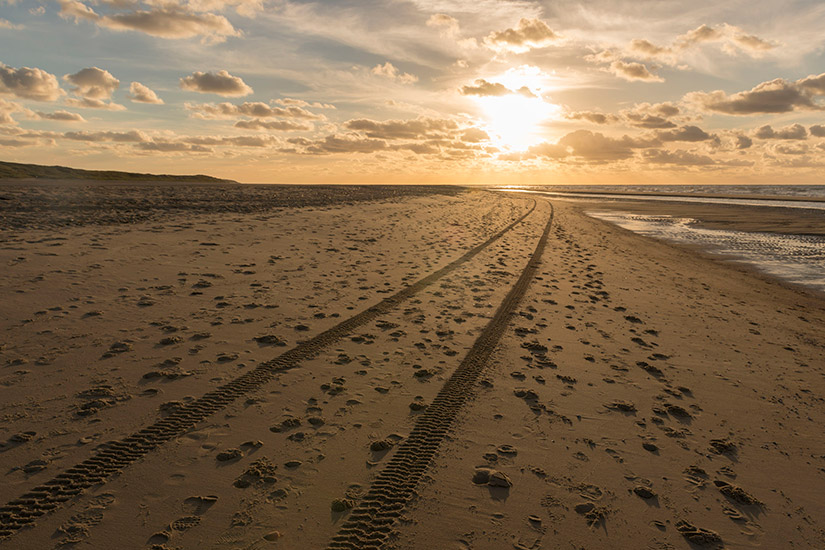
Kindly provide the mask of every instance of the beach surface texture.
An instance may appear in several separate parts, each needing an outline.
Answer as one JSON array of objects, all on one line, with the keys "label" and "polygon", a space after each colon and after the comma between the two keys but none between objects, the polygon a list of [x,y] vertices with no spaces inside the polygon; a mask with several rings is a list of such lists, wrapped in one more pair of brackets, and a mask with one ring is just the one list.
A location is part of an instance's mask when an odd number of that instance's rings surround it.
[{"label": "beach surface texture", "polygon": [[[620,208],[597,198],[576,201],[531,194],[448,187],[312,187],[61,182],[0,183],[0,538],[0,550],[107,549],[612,549],[825,549],[825,293],[781,281],[723,256],[639,235],[586,213]],[[788,232],[783,215],[809,235],[825,235],[823,213],[758,214],[759,209],[681,205],[662,210],[645,203],[638,212],[691,216],[711,227]]]}]

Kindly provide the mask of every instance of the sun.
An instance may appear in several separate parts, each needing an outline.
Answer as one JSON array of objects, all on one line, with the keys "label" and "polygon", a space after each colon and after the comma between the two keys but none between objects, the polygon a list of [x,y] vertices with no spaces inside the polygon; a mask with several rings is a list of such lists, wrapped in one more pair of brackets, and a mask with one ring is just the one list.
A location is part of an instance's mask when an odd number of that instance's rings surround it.
[{"label": "sun", "polygon": [[523,150],[546,139],[542,127],[542,123],[556,116],[560,110],[558,106],[549,104],[539,98],[532,98],[514,94],[506,96],[478,98],[479,103],[486,121],[486,128],[493,142],[500,147],[515,151]]},{"label": "sun", "polygon": [[500,147],[512,151],[522,151],[547,139],[546,123],[558,118],[562,110],[560,106],[548,102],[542,97],[550,88],[548,80],[553,78],[535,67],[523,66],[513,68],[489,80],[501,83],[513,92],[505,95],[477,97],[476,101],[481,109],[486,129],[493,142]]}]

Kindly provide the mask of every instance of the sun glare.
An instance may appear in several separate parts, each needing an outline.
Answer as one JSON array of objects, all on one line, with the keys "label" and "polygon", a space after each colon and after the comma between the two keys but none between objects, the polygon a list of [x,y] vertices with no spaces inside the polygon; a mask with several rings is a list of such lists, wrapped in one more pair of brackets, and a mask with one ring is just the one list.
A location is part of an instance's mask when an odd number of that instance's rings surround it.
[{"label": "sun glare", "polygon": [[513,68],[489,80],[501,83],[513,92],[507,95],[478,97],[477,101],[482,110],[486,124],[486,128],[492,139],[499,147],[513,151],[520,151],[547,139],[546,132],[542,132],[542,124],[559,116],[562,107],[546,102],[542,95],[550,89],[547,84],[555,78],[536,67],[523,65]]},{"label": "sun glare", "polygon": [[561,109],[557,106],[549,104],[537,97],[526,97],[521,95],[514,94],[500,97],[483,97],[478,99],[486,120],[486,126],[492,140],[500,147],[515,151],[525,150],[529,147],[546,139],[541,132],[541,123],[557,115]]}]

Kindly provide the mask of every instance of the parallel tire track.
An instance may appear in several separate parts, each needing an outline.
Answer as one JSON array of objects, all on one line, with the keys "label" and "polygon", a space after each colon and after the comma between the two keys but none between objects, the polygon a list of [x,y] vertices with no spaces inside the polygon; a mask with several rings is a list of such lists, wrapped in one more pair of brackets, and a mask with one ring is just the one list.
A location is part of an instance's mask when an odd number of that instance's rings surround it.
[{"label": "parallel tire track", "polygon": [[548,238],[554,214],[551,203],[551,214],[537,245],[522,273],[464,359],[444,385],[425,413],[421,415],[407,439],[402,443],[329,544],[328,550],[379,550],[392,535],[392,526],[414,494],[416,486],[429,466],[439,446],[463,405],[475,392],[476,380],[486,365],[506,328],[515,309],[523,297],[537,269]]},{"label": "parallel tire track", "polygon": [[447,265],[367,309],[302,343],[230,382],[215,389],[189,404],[179,408],[165,418],[123,439],[107,443],[91,457],[0,507],[0,543],[25,526],[33,524],[37,518],[57,509],[64,503],[79,495],[92,486],[105,483],[106,479],[165,443],[182,435],[201,421],[224,408],[238,398],[263,386],[279,373],[297,367],[301,362],[313,357],[354,330],[393,310],[400,304],[467,262],[529,216],[536,208],[536,200],[526,213],[486,240]]}]

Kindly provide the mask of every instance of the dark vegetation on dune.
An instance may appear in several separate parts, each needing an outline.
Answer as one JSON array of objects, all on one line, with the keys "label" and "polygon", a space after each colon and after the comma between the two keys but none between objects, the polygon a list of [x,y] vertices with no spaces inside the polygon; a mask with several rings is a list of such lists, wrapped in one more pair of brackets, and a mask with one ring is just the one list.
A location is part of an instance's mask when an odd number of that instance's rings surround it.
[{"label": "dark vegetation on dune", "polygon": [[185,175],[151,174],[116,171],[86,170],[60,166],[51,166],[16,163],[0,161],[0,179],[48,179],[71,180],[120,181],[163,182],[185,182],[190,183],[201,182],[224,183],[235,183],[231,180],[227,180],[205,175]]},{"label": "dark vegetation on dune", "polygon": [[449,186],[367,185],[276,185],[203,182],[150,182],[142,181],[133,183],[79,180],[53,181],[20,181],[8,180],[0,186],[0,229],[52,229],[72,226],[128,224],[159,220],[184,215],[243,214],[257,213],[276,216],[279,209],[297,207],[321,207],[375,200],[396,200],[406,197],[434,194],[453,195],[461,192],[461,188]]}]

